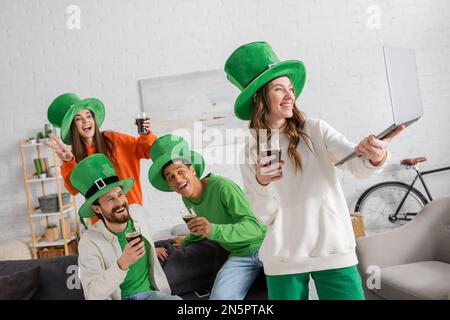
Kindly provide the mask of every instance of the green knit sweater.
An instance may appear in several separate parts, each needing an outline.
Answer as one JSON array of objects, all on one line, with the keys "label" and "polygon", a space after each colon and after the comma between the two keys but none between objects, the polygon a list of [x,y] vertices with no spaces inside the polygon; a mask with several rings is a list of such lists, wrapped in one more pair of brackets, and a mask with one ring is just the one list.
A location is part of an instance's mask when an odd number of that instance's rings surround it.
[{"label": "green knit sweater", "polygon": [[[182,198],[186,206],[193,206],[198,217],[205,217],[211,224],[211,233],[207,238],[218,242],[225,250],[229,251],[231,255],[240,256],[245,256],[257,251],[260,247],[265,235],[266,227],[259,222],[252,211],[249,201],[239,186],[230,180],[223,177],[211,174],[206,177],[207,181],[206,185],[200,198],[196,201],[192,201],[186,198]],[[187,245],[193,242],[203,239],[203,236],[197,236],[189,234],[183,241],[183,245]]]}]

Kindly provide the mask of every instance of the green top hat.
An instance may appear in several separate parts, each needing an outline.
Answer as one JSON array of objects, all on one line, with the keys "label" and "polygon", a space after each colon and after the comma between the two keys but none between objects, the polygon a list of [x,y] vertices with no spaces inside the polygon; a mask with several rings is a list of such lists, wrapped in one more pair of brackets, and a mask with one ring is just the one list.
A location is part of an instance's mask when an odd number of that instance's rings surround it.
[{"label": "green top hat", "polygon": [[94,201],[107,193],[116,186],[120,186],[125,194],[131,189],[134,183],[134,179],[130,178],[119,180],[115,170],[109,159],[104,154],[98,153],[87,157],[78,163],[78,164],[72,172],[70,176],[70,181],[73,187],[79,191],[86,199],[86,202],[80,207],[79,212],[80,217],[85,218],[91,217],[95,214],[91,207]]},{"label": "green top hat", "polygon": [[154,142],[151,148],[150,153],[153,163],[149,169],[148,174],[148,178],[151,184],[157,189],[161,191],[170,192],[172,191],[166,181],[162,171],[165,165],[173,160],[180,159],[186,159],[195,169],[197,178],[200,178],[204,171],[205,167],[204,159],[199,153],[190,150],[187,142],[181,137],[172,134],[168,134],[161,137]]},{"label": "green top hat", "polygon": [[257,91],[260,88],[268,82],[276,78],[283,76],[287,76],[292,80],[296,98],[300,95],[305,83],[306,73],[303,62],[295,60],[280,61],[270,45],[266,42],[252,42],[239,47],[230,56],[226,61],[224,69],[227,75],[228,80],[238,87],[242,91],[235,103],[234,110],[237,117],[242,120],[250,120],[253,112],[253,96]]},{"label": "green top hat", "polygon": [[47,116],[49,121],[52,125],[61,129],[61,138],[63,142],[70,145],[71,143],[71,133],[70,131],[72,122],[76,114],[83,109],[87,109],[93,112],[98,127],[102,126],[105,116],[105,111],[103,103],[99,100],[95,98],[89,98],[82,100],[76,95],[73,93],[64,93],[56,98],[50,105],[47,112]]}]

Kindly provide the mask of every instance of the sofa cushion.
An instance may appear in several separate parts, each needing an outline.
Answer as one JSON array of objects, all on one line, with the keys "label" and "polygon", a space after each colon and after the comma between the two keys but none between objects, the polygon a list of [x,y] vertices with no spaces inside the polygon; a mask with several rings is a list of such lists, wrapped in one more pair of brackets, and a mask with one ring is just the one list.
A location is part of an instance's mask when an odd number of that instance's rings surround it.
[{"label": "sofa cushion", "polygon": [[31,259],[32,257],[31,251],[28,242],[24,240],[20,239],[14,239],[8,240],[0,241],[0,261],[7,260],[22,260]]},{"label": "sofa cushion", "polygon": [[0,276],[0,300],[30,300],[35,299],[39,284],[40,267],[38,266],[26,270]]},{"label": "sofa cushion", "polygon": [[380,289],[372,290],[377,294],[386,299],[411,300],[423,299],[442,300],[448,299],[450,291],[450,264],[438,261],[425,261],[421,262],[388,267],[381,269],[381,276]]},{"label": "sofa cushion", "polygon": [[228,257],[228,252],[221,247],[216,241],[212,241],[207,239],[204,239],[192,244],[179,248],[175,248],[170,240],[157,241],[155,244],[156,247],[165,247],[169,252],[169,259],[164,262],[160,262],[166,275],[173,294],[181,295],[198,290],[211,288],[217,272]]},{"label": "sofa cushion", "polygon": [[[216,241],[212,241],[207,238],[197,242],[181,248],[176,248],[172,245],[173,241],[169,240],[164,240],[155,242],[155,247],[163,247],[167,249],[169,253],[169,259],[165,262],[160,262],[166,275],[173,294],[177,294],[186,300],[206,300],[210,297],[198,298],[194,292],[203,289],[207,289],[211,291],[217,273],[228,258],[229,253],[220,246]],[[262,271],[251,287],[245,299],[248,300],[268,300],[267,294],[266,277]]]},{"label": "sofa cushion", "polygon": [[77,300],[84,299],[84,295],[78,277],[77,256],[64,256],[48,259],[18,260],[0,261],[0,274],[7,274],[25,270],[36,266],[40,267],[39,287],[37,294],[37,299],[46,300],[56,300],[60,299],[65,300]]}]

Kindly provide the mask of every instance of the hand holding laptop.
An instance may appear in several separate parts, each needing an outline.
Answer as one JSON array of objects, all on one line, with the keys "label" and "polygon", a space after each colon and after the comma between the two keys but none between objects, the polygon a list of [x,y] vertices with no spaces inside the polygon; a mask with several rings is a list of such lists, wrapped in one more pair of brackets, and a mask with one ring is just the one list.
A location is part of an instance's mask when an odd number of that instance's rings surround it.
[{"label": "hand holding laptop", "polygon": [[369,160],[373,166],[377,166],[381,165],[384,161],[386,157],[387,153],[387,145],[392,139],[398,135],[405,129],[405,125],[400,125],[385,137],[382,139],[378,139],[373,135],[371,135],[362,140],[354,149],[355,155],[362,156]]}]

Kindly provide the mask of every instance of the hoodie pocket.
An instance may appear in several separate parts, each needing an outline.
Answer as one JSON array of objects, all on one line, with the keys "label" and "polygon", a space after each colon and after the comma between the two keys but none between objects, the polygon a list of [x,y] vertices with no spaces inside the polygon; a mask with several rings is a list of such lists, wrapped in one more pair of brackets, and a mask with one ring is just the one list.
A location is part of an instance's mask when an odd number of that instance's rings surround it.
[{"label": "hoodie pocket", "polygon": [[311,257],[325,256],[335,254],[344,253],[354,248],[354,242],[350,237],[343,221],[343,216],[331,209],[325,201],[318,212],[319,224],[319,231],[316,245],[311,252]]}]

